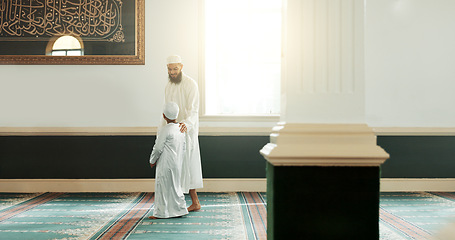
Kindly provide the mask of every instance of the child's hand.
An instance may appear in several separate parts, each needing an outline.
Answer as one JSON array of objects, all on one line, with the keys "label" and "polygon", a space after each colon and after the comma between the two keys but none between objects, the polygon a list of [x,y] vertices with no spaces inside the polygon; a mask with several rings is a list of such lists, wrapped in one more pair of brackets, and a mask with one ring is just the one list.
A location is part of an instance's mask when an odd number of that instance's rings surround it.
[{"label": "child's hand", "polygon": [[153,164],[150,164],[151,168],[153,168],[156,164],[157,163]]}]

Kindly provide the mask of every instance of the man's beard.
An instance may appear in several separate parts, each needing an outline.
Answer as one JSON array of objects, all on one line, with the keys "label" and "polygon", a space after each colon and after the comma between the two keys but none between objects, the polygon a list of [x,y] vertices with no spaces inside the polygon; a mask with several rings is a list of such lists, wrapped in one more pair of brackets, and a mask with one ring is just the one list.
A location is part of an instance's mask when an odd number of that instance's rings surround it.
[{"label": "man's beard", "polygon": [[171,83],[177,84],[181,82],[182,80],[182,72],[181,72],[174,78],[169,75],[169,79]]}]

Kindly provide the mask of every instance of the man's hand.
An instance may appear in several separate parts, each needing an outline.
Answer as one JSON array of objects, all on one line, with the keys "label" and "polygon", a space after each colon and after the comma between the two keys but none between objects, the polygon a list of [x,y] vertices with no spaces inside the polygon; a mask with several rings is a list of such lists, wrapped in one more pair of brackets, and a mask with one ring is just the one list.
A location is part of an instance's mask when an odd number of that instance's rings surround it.
[{"label": "man's hand", "polygon": [[157,163],[153,164],[150,163],[151,168],[153,168],[156,164]]},{"label": "man's hand", "polygon": [[182,132],[183,133],[187,132],[187,128],[185,124],[186,123],[179,123],[181,133]]}]

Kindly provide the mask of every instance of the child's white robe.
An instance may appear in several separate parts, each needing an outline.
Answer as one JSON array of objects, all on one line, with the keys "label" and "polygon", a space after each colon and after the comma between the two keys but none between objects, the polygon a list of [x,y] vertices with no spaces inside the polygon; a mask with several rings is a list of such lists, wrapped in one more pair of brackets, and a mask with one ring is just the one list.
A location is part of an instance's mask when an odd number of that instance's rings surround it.
[{"label": "child's white robe", "polygon": [[160,218],[165,218],[176,217],[188,214],[184,195],[181,186],[181,175],[182,167],[185,151],[185,134],[181,133],[180,130],[179,124],[169,123],[160,129],[160,133],[158,135],[150,157],[150,163],[154,164],[157,161],[155,180],[155,203],[153,212],[153,216]]}]

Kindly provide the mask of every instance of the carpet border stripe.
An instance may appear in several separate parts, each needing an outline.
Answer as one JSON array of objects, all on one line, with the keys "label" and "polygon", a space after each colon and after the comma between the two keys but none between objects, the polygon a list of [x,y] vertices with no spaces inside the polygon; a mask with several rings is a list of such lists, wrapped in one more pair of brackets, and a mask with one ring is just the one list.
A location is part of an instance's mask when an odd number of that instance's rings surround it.
[{"label": "carpet border stripe", "polygon": [[433,238],[430,233],[423,229],[399,217],[380,207],[380,220],[399,231],[401,233],[405,235],[414,239],[433,239]]},{"label": "carpet border stripe", "polygon": [[258,192],[240,192],[239,194],[244,204],[253,233],[255,239],[261,240],[267,238],[267,217],[264,199],[260,195]]},{"label": "carpet border stripe", "polygon": [[451,201],[455,201],[455,193],[447,192],[429,192],[429,193],[443,198]]},{"label": "carpet border stripe", "polygon": [[66,194],[64,193],[45,193],[40,195],[26,201],[20,203],[11,207],[4,209],[0,211],[0,222],[10,219],[18,215],[40,206],[46,203],[62,196]]},{"label": "carpet border stripe", "polygon": [[251,234],[254,239],[255,240],[257,240],[258,239],[257,234],[255,230],[254,223],[250,212],[248,206],[248,201],[246,200],[245,193],[241,192],[238,192],[240,200],[241,198],[242,208],[242,213],[245,215],[244,218],[245,225],[248,225],[249,228],[247,230],[247,235]]},{"label": "carpet border stripe", "polygon": [[[153,191],[148,193],[142,193],[136,198],[128,209],[115,217],[114,220],[105,225],[104,229],[94,234],[90,239],[94,240],[115,239],[123,239],[127,238],[136,227],[139,223],[150,210],[153,204],[154,200],[154,195]],[[141,215],[139,218],[135,217],[134,219],[132,218],[137,215]]]}]

